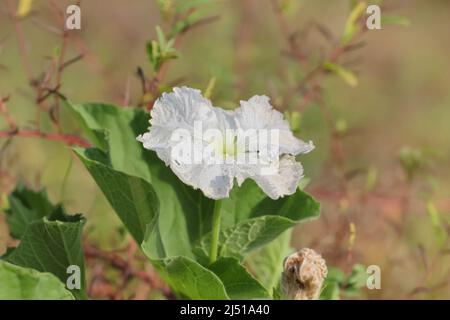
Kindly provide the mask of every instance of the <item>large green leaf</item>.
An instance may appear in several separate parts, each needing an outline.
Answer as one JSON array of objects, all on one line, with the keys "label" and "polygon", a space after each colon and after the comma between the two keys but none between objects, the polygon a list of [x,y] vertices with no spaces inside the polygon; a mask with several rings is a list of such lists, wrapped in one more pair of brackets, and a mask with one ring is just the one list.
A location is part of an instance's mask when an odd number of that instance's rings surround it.
[{"label": "large green leaf", "polygon": [[81,239],[81,235],[85,220],[81,215],[69,216],[65,215],[61,207],[48,217],[43,218],[30,223],[23,234],[20,244],[11,252],[5,258],[5,260],[19,266],[35,269],[42,272],[49,272],[55,275],[65,284],[68,277],[67,268],[72,265],[79,266],[81,273],[81,290],[73,289],[72,294],[79,299],[86,298],[85,287],[84,262]]},{"label": "large green leaf", "polygon": [[[250,252],[267,244],[276,238],[283,232],[296,224],[319,216],[320,212],[320,205],[310,196],[301,190],[297,190],[292,196],[282,198],[275,200],[265,197],[261,197],[260,191],[256,191],[257,186],[252,181],[248,181],[241,187],[244,189],[241,197],[232,196],[224,201],[225,212],[223,214],[228,214],[235,217],[235,224],[222,229],[219,238],[219,256],[232,256],[242,259]],[[211,234],[207,234],[202,239],[196,252],[200,259],[204,259],[208,252],[210,246]]]},{"label": "large green leaf", "polygon": [[[126,227],[137,242],[140,243],[144,240],[144,236],[147,224],[157,216],[160,207],[158,198],[152,186],[142,178],[128,175],[119,171],[115,171],[111,167],[104,165],[98,161],[87,158],[88,151],[76,150],[77,154],[93,177],[100,188]],[[92,157],[99,159],[100,150],[96,155],[90,151]]]},{"label": "large green leaf", "polygon": [[221,300],[229,299],[229,298],[224,285],[219,277],[214,273],[193,260],[183,256],[177,256],[156,260],[152,260],[152,262],[157,268],[164,279],[179,296],[183,298],[196,299]]},{"label": "large green leaf", "polygon": [[[142,242],[142,235],[145,229],[139,221],[146,222],[157,214],[163,216],[158,221],[161,238],[168,256],[183,255],[193,257],[192,250],[192,243],[196,242],[211,229],[211,214],[213,206],[213,201],[205,197],[199,190],[195,190],[181,182],[170,169],[158,158],[154,152],[144,149],[136,139],[137,135],[146,131],[148,126],[149,114],[139,109],[127,108],[118,108],[114,106],[102,104],[92,104],[74,105],[68,104],[77,114],[86,132],[92,139],[97,148],[108,151],[106,154],[94,149],[89,149],[84,152],[77,150],[78,155],[86,166],[119,216],[138,242]],[[137,177],[141,178],[142,195],[149,193],[148,189],[153,190],[158,200],[158,204],[153,204],[151,199],[144,200],[140,211],[128,210],[134,201],[130,194],[120,195],[122,191],[119,187],[125,182],[125,186],[132,181],[137,181]],[[124,197],[129,198],[125,205],[121,204]],[[147,218],[143,218],[144,211],[150,211]],[[140,225],[140,231],[136,231],[136,225]],[[139,192],[134,185],[133,192]],[[122,199],[114,201],[116,197]],[[143,180],[147,182],[144,187]]]},{"label": "large green leaf", "polygon": [[84,104],[69,104],[68,105],[78,116],[79,121],[88,137],[96,147],[108,152],[112,167],[123,172],[150,180],[150,173],[146,164],[142,159],[143,149],[135,138],[148,127],[148,121],[149,117],[147,113],[140,109],[126,108],[118,108],[112,105],[96,103]]},{"label": "large green leaf", "polygon": [[148,225],[144,240],[141,246],[145,254],[157,268],[164,279],[179,296],[194,299],[228,299],[229,297],[220,278],[212,272],[197,262],[186,256],[167,256],[166,250],[162,242],[158,221],[152,220]]},{"label": "large green leaf", "polygon": [[270,298],[270,295],[266,289],[241,265],[237,259],[231,258],[221,258],[210,266],[209,269],[211,270],[220,278],[224,285],[228,296],[232,299],[265,299]]},{"label": "large green leaf", "polygon": [[72,294],[66,289],[61,281],[52,274],[40,272],[36,270],[22,267],[0,260],[0,300],[8,300],[12,299],[17,300],[73,300],[74,298]]},{"label": "large green leaf", "polygon": [[265,194],[257,185],[253,180],[247,180],[239,187],[235,187],[231,192],[229,198],[223,200],[222,207],[222,227],[226,229],[251,218],[261,217],[267,215],[284,217],[298,222],[318,217],[320,213],[320,205],[309,195],[299,189],[295,194],[274,200],[268,198]]},{"label": "large green leaf", "polygon": [[15,238],[20,239],[24,232],[28,224],[50,214],[53,210],[53,206],[48,199],[47,194],[45,190],[35,191],[25,187],[23,184],[19,184],[8,198],[9,208],[6,212],[7,217],[7,221],[11,235]]},{"label": "large green leaf", "polygon": [[281,235],[269,244],[252,253],[246,258],[245,263],[249,268],[249,269],[255,276],[265,287],[269,292],[273,292],[279,284],[283,268],[283,260],[290,254],[292,250],[290,246],[291,234],[292,234],[291,230],[287,230]]}]

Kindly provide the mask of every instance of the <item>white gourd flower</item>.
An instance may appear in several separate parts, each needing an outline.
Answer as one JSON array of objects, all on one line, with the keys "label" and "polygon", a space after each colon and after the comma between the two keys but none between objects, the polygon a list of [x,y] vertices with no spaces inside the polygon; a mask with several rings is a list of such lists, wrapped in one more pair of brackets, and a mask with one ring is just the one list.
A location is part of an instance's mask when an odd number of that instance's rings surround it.
[{"label": "white gourd flower", "polygon": [[[270,198],[274,199],[295,193],[299,181],[303,176],[303,169],[301,164],[294,159],[296,155],[309,152],[315,148],[312,142],[306,143],[294,136],[283,116],[269,104],[269,98],[265,96],[255,96],[247,101],[242,101],[239,108],[229,111],[213,106],[209,100],[202,96],[200,90],[184,87],[173,89],[173,93],[164,93],[154,104],[151,115],[149,131],[137,137],[137,140],[143,143],[144,148],[155,151],[159,158],[163,160],[182,181],[196,189],[200,189],[208,197],[214,199],[227,198],[236,178],[239,187],[246,178],[253,179],[257,184]],[[180,148],[189,151],[189,161],[178,156]],[[258,160],[252,162],[250,158]]]}]

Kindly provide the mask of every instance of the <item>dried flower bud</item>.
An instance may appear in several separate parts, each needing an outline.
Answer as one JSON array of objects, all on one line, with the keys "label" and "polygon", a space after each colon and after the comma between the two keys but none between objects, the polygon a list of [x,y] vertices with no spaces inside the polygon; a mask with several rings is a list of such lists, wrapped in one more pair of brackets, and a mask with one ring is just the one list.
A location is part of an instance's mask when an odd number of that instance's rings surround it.
[{"label": "dried flower bud", "polygon": [[307,248],[303,248],[297,252],[290,255],[284,261],[284,270],[282,276],[282,286],[287,299],[302,300],[315,300],[319,298],[323,282],[327,274],[327,268],[326,263],[322,256],[311,249]]}]

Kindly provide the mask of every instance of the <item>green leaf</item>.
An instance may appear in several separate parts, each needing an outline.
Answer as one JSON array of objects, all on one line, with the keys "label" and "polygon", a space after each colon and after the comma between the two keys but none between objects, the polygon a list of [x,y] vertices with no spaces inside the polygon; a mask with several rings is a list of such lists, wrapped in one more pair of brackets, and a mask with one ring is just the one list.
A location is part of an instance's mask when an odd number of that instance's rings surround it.
[{"label": "green leaf", "polygon": [[152,40],[147,43],[146,48],[148,58],[152,66],[154,71],[156,72],[159,70],[162,61],[160,53],[159,45],[156,41]]},{"label": "green leaf", "polygon": [[366,191],[371,191],[375,188],[378,178],[378,171],[376,167],[372,166],[370,166],[367,171],[365,187]]},{"label": "green leaf", "polygon": [[[98,185],[101,189],[111,205],[135,240],[140,244],[144,239],[144,235],[148,224],[157,217],[160,205],[154,189],[150,184],[143,179],[133,176],[128,175],[119,171],[116,171],[109,167],[93,159],[100,159],[101,151],[94,153],[93,150],[85,150],[77,149],[75,152],[91,174]],[[87,155],[92,156],[91,160]]]},{"label": "green leaf", "polygon": [[108,153],[109,160],[105,157],[105,161],[110,161],[109,165],[117,170],[149,180],[151,180],[148,166],[143,159],[143,154],[144,150],[141,144],[136,141],[136,137],[145,131],[149,125],[149,114],[143,110],[131,108],[121,108],[111,105],[98,103],[76,104],[67,103],[68,107],[74,111],[77,118],[86,135],[96,147]]},{"label": "green leaf", "polygon": [[188,1],[180,0],[176,0],[177,4],[176,5],[176,9],[177,13],[182,13],[187,11],[190,9],[197,9],[202,7],[208,4],[208,3],[212,3],[217,0],[192,0]]},{"label": "green leaf", "polygon": [[345,281],[345,275],[343,271],[337,268],[329,267],[327,277],[324,282],[322,291],[320,297],[321,300],[340,300],[340,284]]},{"label": "green leaf", "polygon": [[401,165],[407,176],[408,180],[411,180],[421,169],[425,162],[425,156],[422,150],[414,148],[408,147],[402,147],[399,156]]},{"label": "green leaf", "polygon": [[438,246],[442,248],[445,247],[446,242],[448,237],[448,232],[447,234],[445,226],[442,222],[441,214],[439,212],[432,201],[430,199],[427,203],[427,212],[434,230],[434,232],[436,240]]},{"label": "green leaf", "polygon": [[388,16],[384,15],[381,17],[381,21],[382,25],[397,25],[405,27],[409,27],[411,26],[411,22],[408,18],[401,16],[392,16],[394,15]]},{"label": "green leaf", "polygon": [[156,30],[158,41],[159,44],[163,51],[166,47],[167,43],[166,38],[160,26],[156,26]]},{"label": "green leaf", "polygon": [[[241,259],[245,257],[248,253],[261,247],[273,240],[286,230],[296,224],[319,216],[320,212],[320,205],[312,197],[300,190],[293,195],[275,200],[265,197],[263,193],[252,180],[248,180],[239,188],[235,188],[228,199],[224,199],[222,205],[222,216],[224,216],[223,225],[219,238],[219,256],[229,256]],[[211,235],[207,234],[200,243],[196,251],[200,260],[207,256]],[[230,216],[234,221],[230,222]]]},{"label": "green leaf", "polygon": [[201,265],[197,262],[185,256],[174,256],[168,257],[166,251],[162,242],[159,230],[158,221],[153,220],[149,223],[146,234],[141,246],[144,253],[158,270],[163,278],[179,296],[194,299],[229,299],[222,281],[214,273]]},{"label": "green leaf", "polygon": [[86,299],[85,286],[84,263],[84,257],[82,249],[82,240],[81,233],[86,220],[79,215],[71,216],[64,215],[63,208],[59,207],[49,216],[30,223],[23,234],[20,244],[11,252],[5,258],[5,260],[19,266],[35,269],[42,272],[49,272],[53,274],[65,284],[68,277],[67,268],[71,265],[75,265],[79,267],[81,271],[81,290],[75,289],[71,291],[74,296],[79,299]]},{"label": "green leaf", "polygon": [[323,289],[320,296],[320,300],[339,300],[340,298],[340,290],[339,283],[335,281],[326,281],[323,286]]},{"label": "green leaf", "polygon": [[147,55],[149,60],[152,65],[154,71],[158,72],[164,62],[168,60],[178,58],[178,53],[173,46],[175,42],[173,38],[168,40],[165,35],[160,26],[156,26],[156,30],[157,40],[152,40],[148,42],[146,47],[147,51]]},{"label": "green leaf", "polygon": [[367,278],[366,268],[364,265],[360,264],[355,264],[352,269],[351,273],[347,281],[347,285],[351,287],[356,289],[360,289],[366,286]]},{"label": "green leaf", "polygon": [[346,275],[341,269],[334,267],[329,267],[327,277],[324,282],[323,289],[321,293],[320,299],[325,300],[337,300],[341,298],[341,294],[347,297],[352,297],[361,296],[361,291],[366,285],[367,278],[366,267],[361,264],[354,264],[349,275]]},{"label": "green leaf", "polygon": [[290,127],[292,131],[297,133],[300,132],[302,120],[302,115],[300,112],[296,111],[286,111],[285,110],[284,115],[286,119],[289,123]]},{"label": "green leaf", "polygon": [[357,24],[358,20],[362,15],[366,9],[367,5],[364,1],[359,1],[359,2],[355,4],[347,19],[344,30],[344,32],[341,38],[341,44],[347,44],[353,37],[358,30],[358,26]]},{"label": "green leaf", "polygon": [[241,265],[237,259],[231,258],[221,258],[209,267],[222,281],[228,295],[232,299],[255,299],[270,298],[270,295],[266,289]]},{"label": "green leaf", "polygon": [[216,77],[214,76],[212,77],[211,77],[204,92],[204,97],[208,99],[210,99],[213,93],[214,89],[216,85]]},{"label": "green leaf", "polygon": [[180,256],[177,256],[168,258],[152,260],[152,262],[160,272],[160,273],[164,279],[178,295],[192,299],[225,300],[230,298],[229,297],[226,292],[224,285],[218,276],[198,263],[186,257]]},{"label": "green leaf", "polygon": [[352,87],[356,87],[358,85],[359,81],[356,75],[352,72],[346,69],[339,65],[329,62],[325,62],[323,68],[324,66],[324,69],[329,71],[337,75],[343,79],[348,85]]},{"label": "green leaf", "polygon": [[61,281],[52,274],[40,272],[36,270],[17,266],[0,259],[0,300],[73,300],[74,298],[72,294],[66,289]]},{"label": "green leaf", "polygon": [[16,13],[17,17],[23,18],[27,16],[31,12],[33,3],[33,0],[20,0],[17,8],[17,12]]},{"label": "green leaf", "polygon": [[53,206],[48,199],[47,194],[45,190],[36,191],[26,188],[23,184],[19,184],[13,192],[8,196],[9,207],[6,211],[7,221],[11,235],[17,239],[21,238],[28,224],[50,214],[53,210]]},{"label": "green leaf", "polygon": [[269,292],[273,292],[279,284],[283,268],[283,264],[284,258],[288,256],[291,251],[290,243],[292,232],[288,230],[266,246],[254,252],[248,256],[245,262],[251,272],[264,286]]}]

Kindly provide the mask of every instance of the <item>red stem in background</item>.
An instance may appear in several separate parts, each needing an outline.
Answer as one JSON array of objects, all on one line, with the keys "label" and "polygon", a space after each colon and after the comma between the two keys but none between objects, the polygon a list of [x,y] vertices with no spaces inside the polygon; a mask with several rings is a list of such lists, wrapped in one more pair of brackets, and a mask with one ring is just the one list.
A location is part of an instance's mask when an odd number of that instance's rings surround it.
[{"label": "red stem in background", "polygon": [[0,138],[9,137],[32,137],[41,138],[46,140],[62,142],[63,143],[70,146],[78,146],[86,148],[91,147],[90,143],[86,140],[80,137],[74,135],[58,133],[46,133],[36,130],[19,129],[15,131],[0,131]]}]

